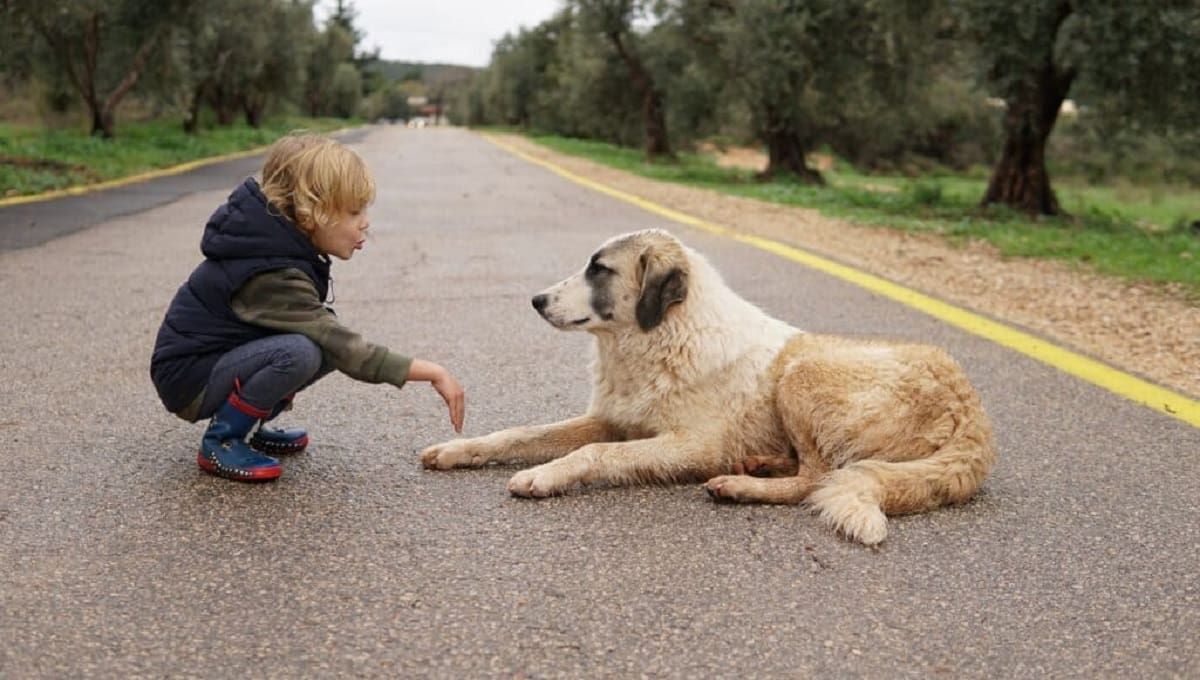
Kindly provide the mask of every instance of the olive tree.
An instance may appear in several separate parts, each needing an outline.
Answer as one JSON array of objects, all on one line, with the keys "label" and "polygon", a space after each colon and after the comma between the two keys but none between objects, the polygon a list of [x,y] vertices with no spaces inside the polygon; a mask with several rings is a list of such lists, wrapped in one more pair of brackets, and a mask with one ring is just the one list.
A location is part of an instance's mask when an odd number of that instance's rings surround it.
[{"label": "olive tree", "polygon": [[1061,214],[1046,167],[1046,143],[1055,126],[1064,100],[1076,93],[1081,103],[1131,123],[1151,127],[1194,126],[1200,89],[1196,76],[1200,68],[1200,4],[1193,0],[1160,0],[1150,3],[1087,2],[1083,0],[956,0],[954,4],[978,47],[978,78],[1004,104],[1003,123],[1005,141],[981,203],[1002,203],[1032,214]]},{"label": "olive tree", "polygon": [[9,19],[23,22],[46,42],[57,63],[90,112],[92,133],[106,138],[115,135],[115,111],[122,100],[135,86],[157,52],[162,49],[186,0],[75,0],[69,3],[47,2],[40,0],[2,0]]},{"label": "olive tree", "polygon": [[634,29],[634,21],[648,19],[651,3],[646,0],[573,0],[572,5],[578,18],[576,30],[602,36],[627,69],[629,81],[641,99],[641,112],[645,133],[645,151],[648,159],[673,156],[669,139],[662,90],[646,63],[643,35]]},{"label": "olive tree", "polygon": [[934,0],[676,0],[669,4],[668,16],[692,40],[695,64],[722,90],[722,99],[747,111],[753,134],[767,150],[768,164],[761,176],[789,175],[809,183],[823,183],[822,175],[808,164],[807,156],[835,130],[850,124],[870,123],[870,111],[887,112],[914,100],[914,92],[926,82],[918,73],[932,62]]}]

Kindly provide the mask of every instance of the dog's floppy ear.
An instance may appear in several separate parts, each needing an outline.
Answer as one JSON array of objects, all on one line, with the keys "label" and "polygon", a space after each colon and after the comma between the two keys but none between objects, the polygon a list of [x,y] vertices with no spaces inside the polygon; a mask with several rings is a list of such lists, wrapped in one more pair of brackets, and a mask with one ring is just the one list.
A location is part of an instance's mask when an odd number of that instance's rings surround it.
[{"label": "dog's floppy ear", "polygon": [[642,284],[636,307],[636,318],[642,331],[648,331],[658,326],[662,321],[669,307],[686,299],[688,284],[688,275],[685,269],[672,259],[656,252],[652,249],[647,249],[640,257],[639,264],[642,271]]}]

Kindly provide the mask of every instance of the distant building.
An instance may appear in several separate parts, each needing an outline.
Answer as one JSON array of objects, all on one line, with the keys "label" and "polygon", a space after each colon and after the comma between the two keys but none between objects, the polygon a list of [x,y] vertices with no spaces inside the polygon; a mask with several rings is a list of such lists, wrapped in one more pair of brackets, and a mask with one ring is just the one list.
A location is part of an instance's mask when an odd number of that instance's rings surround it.
[{"label": "distant building", "polygon": [[411,96],[406,99],[413,116],[422,118],[427,121],[418,126],[423,128],[426,124],[433,125],[437,125],[445,122],[445,117],[448,107],[430,102],[428,96]]}]

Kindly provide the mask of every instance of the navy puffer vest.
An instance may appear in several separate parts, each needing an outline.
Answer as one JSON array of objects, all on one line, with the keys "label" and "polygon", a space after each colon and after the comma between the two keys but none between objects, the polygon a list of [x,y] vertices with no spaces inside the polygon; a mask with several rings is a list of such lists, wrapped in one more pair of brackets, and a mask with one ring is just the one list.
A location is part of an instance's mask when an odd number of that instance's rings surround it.
[{"label": "navy puffer vest", "polygon": [[233,296],[253,275],[273,269],[294,268],[304,272],[311,278],[323,301],[328,290],[330,261],[327,256],[320,255],[306,235],[289,221],[268,210],[268,203],[255,178],[249,178],[233,191],[225,203],[216,210],[206,225],[201,245],[205,259],[177,291],[160,326],[151,361],[151,376],[161,400],[169,412],[178,413],[203,391],[214,365],[223,354],[240,345],[271,335],[274,331],[241,322],[230,309]]}]

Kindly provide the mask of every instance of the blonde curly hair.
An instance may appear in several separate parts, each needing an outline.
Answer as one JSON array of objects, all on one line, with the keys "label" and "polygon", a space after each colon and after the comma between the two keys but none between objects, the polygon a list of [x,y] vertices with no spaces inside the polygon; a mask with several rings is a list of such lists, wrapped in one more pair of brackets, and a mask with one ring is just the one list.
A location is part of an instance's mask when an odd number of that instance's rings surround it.
[{"label": "blonde curly hair", "polygon": [[273,208],[292,221],[311,238],[317,229],[330,225],[339,213],[360,211],[375,199],[375,183],[365,163],[357,153],[333,139],[312,133],[297,131],[280,138],[270,148],[262,170],[261,189]]}]

